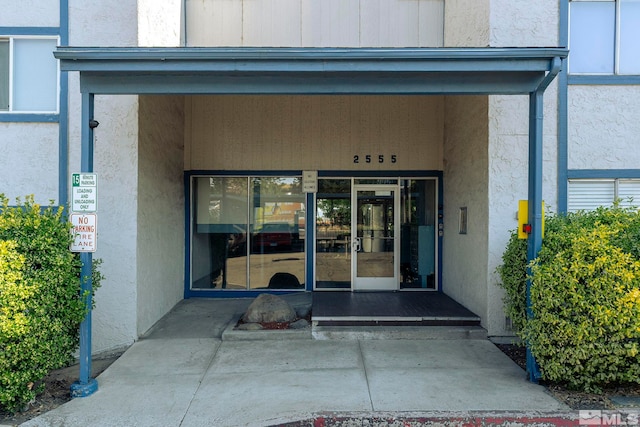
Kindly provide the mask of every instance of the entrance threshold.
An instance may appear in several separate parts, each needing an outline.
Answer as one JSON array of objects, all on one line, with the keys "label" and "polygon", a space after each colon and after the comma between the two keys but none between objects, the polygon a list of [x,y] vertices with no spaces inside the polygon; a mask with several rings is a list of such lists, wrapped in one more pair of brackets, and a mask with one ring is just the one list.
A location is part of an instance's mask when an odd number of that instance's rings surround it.
[{"label": "entrance threshold", "polygon": [[349,292],[322,291],[313,293],[312,320],[314,325],[321,326],[480,326],[480,317],[475,314],[443,293],[435,292]]}]

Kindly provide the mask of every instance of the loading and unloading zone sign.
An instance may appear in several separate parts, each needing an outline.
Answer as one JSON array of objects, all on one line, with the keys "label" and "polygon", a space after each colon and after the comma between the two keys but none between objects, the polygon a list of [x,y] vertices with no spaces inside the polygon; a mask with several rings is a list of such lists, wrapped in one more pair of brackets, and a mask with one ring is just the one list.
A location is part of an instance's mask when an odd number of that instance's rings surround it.
[{"label": "loading and unloading zone sign", "polygon": [[97,175],[93,173],[72,173],[72,201],[71,212],[97,212]]}]

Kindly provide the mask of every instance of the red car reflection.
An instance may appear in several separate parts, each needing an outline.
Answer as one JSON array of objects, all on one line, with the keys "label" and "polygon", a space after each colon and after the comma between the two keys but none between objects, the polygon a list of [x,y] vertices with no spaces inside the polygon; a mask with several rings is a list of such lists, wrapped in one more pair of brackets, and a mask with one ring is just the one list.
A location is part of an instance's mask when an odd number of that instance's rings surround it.
[{"label": "red car reflection", "polygon": [[265,223],[259,231],[253,235],[253,240],[252,244],[253,252],[263,252],[281,250],[290,250],[292,247],[292,233],[291,226],[287,223]]}]

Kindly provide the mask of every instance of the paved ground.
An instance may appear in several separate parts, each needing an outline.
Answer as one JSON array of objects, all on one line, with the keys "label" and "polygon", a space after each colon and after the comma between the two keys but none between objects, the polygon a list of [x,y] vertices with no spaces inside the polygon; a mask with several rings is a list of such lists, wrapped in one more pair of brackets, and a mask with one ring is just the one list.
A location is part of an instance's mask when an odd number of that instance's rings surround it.
[{"label": "paved ground", "polygon": [[[569,410],[546,393],[544,388],[527,382],[523,371],[489,341],[481,339],[442,339],[316,340],[297,336],[276,340],[222,340],[223,332],[250,301],[242,300],[203,300],[191,299],[181,303],[153,329],[149,336],[136,343],[98,378],[99,390],[91,396],[74,400],[42,416],[27,422],[23,426],[265,426],[305,420],[301,425],[371,425],[370,419],[426,419],[430,417],[468,418],[525,416],[536,420]],[[377,425],[428,425],[424,424],[394,424],[390,422]]]}]

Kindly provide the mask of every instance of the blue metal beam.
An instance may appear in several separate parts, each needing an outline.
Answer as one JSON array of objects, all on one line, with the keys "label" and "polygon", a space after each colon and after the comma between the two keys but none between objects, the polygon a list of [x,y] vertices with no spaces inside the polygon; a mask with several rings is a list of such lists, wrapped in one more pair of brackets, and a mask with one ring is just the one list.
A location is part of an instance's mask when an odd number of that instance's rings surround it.
[{"label": "blue metal beam", "polygon": [[[528,183],[528,222],[531,227],[531,233],[528,238],[527,255],[528,265],[538,256],[542,243],[542,229],[543,213],[542,209],[543,157],[543,96],[544,92],[556,75],[561,71],[562,60],[559,56],[552,60],[552,66],[537,90],[531,93],[529,97],[529,160]],[[530,381],[537,383],[541,376],[538,365],[528,345],[527,346],[526,358],[527,364],[527,373]],[[526,293],[527,317],[534,316],[531,306],[531,281],[527,278]]]},{"label": "blue metal beam", "polygon": [[59,47],[54,54],[60,61],[62,71],[81,71],[81,91],[104,94],[220,94],[235,93],[270,94],[527,94],[537,90],[551,68],[555,58],[567,56],[567,49],[545,48],[439,48],[435,49],[415,48],[213,48],[103,48]]},{"label": "blue metal beam", "polygon": [[[84,298],[87,309],[87,313],[80,326],[80,376],[79,381],[73,383],[71,387],[71,397],[86,397],[98,390],[98,382],[91,377],[91,356],[92,292],[92,252],[84,252],[79,255],[82,263],[81,272],[81,292]],[[89,123],[93,119],[94,107],[94,94],[84,93],[82,97],[81,150],[81,172],[92,173],[94,152],[93,147],[93,130]]]}]

